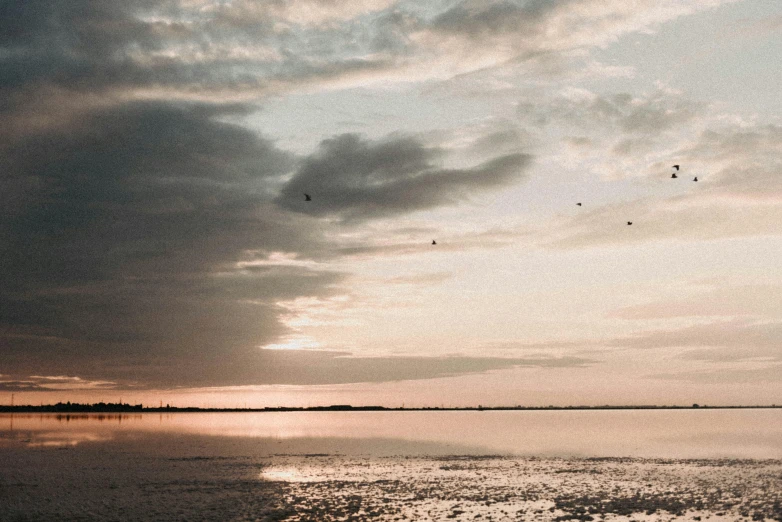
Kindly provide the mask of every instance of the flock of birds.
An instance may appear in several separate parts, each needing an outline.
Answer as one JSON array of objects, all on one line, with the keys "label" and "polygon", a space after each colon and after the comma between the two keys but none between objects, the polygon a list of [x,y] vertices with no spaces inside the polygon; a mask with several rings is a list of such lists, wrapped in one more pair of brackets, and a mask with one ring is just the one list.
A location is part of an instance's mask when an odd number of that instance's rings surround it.
[{"label": "flock of birds", "polygon": [[[680,170],[680,166],[681,165],[677,164],[672,166],[674,170],[671,176],[671,179],[677,179],[678,177],[677,172],[681,171]],[[304,193],[305,201],[312,201],[311,195]],[[437,241],[433,239],[430,245],[437,245]],[[698,178],[696,175],[693,179],[694,182],[698,182]],[[631,221],[627,221],[628,227],[634,223]],[[583,205],[579,202],[575,204],[580,207]]]},{"label": "flock of birds", "polygon": [[[671,179],[677,179],[678,177],[677,172],[681,171],[680,170],[680,166],[681,165],[677,164],[671,167],[675,170],[674,171],[671,175]],[[693,182],[698,182],[698,178],[696,175],[693,179]],[[627,221],[627,225],[629,226],[633,224],[633,222],[631,221]],[[579,202],[575,204],[580,207],[583,203]]]}]

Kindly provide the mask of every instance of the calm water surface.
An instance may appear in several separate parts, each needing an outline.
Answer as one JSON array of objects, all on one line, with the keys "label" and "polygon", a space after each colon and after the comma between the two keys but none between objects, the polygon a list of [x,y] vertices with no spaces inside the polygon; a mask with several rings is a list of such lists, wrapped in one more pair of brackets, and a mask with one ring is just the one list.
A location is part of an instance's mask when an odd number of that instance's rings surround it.
[{"label": "calm water surface", "polygon": [[260,447],[268,447],[270,453],[283,451],[408,454],[424,453],[505,454],[551,456],[579,456],[685,458],[782,458],[782,410],[759,410],[496,411],[406,412],[328,412],[121,414],[0,414],[0,445],[21,444],[31,448],[93,444],[149,435],[174,440],[178,437],[191,436],[256,439]]}]

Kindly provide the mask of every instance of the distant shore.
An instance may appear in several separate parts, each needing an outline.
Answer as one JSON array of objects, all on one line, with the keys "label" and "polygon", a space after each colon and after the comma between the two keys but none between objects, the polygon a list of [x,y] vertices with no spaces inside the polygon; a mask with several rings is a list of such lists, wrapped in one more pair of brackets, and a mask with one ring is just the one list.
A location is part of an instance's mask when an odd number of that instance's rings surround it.
[{"label": "distant shore", "polygon": [[460,407],[395,407],[338,405],[303,407],[225,408],[178,407],[174,406],[146,407],[142,404],[134,405],[123,403],[106,403],[84,404],[67,402],[50,405],[0,405],[0,413],[119,413],[132,412],[136,413],[183,412],[292,412],[357,411],[534,411],[609,410],[680,410],[703,409],[773,409],[782,408],[782,405],[702,405],[698,404],[688,405],[612,405],[590,406],[488,406]]}]

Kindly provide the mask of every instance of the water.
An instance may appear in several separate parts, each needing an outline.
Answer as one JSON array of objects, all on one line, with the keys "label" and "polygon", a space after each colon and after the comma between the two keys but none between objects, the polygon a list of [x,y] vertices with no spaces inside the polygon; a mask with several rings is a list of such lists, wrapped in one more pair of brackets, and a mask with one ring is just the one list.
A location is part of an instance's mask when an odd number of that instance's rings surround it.
[{"label": "water", "polygon": [[782,458],[782,410],[775,409],[747,410],[474,411],[222,413],[124,414],[0,414],[0,449],[12,445],[32,448],[69,447],[86,444],[120,443],[144,437],[170,442],[196,437],[227,441],[252,441],[260,453],[275,454],[280,452],[407,455],[442,454],[496,454],[567,457],[722,458]]}]

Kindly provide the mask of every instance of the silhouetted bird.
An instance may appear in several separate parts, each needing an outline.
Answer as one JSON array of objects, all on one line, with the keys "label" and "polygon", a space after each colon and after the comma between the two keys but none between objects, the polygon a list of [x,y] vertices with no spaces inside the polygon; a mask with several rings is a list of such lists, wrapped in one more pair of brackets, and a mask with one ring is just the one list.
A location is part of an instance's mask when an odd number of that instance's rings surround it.
[{"label": "silhouetted bird", "polygon": [[304,193],[305,199],[305,201],[311,201],[311,196],[308,194]]},{"label": "silhouetted bird", "polygon": [[673,173],[671,176],[672,179],[676,179],[679,177],[675,174],[677,173]]},{"label": "silhouetted bird", "polygon": [[627,224],[628,226],[633,224],[633,223],[632,221],[628,221]]},{"label": "silhouetted bird", "polygon": [[677,171],[680,170],[680,166],[677,164],[678,165],[674,165],[671,167],[677,170]]},{"label": "silhouetted bird", "polygon": [[696,182],[698,181],[698,177],[696,177],[698,176],[694,177],[693,181]]},{"label": "silhouetted bird", "polygon": [[582,206],[582,203],[578,202],[580,203],[577,203],[577,206]]},{"label": "silhouetted bird", "polygon": [[435,240],[432,240],[432,243],[430,244],[435,245],[437,244]]}]

